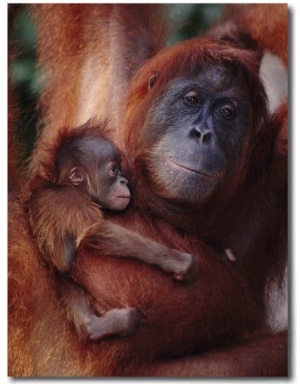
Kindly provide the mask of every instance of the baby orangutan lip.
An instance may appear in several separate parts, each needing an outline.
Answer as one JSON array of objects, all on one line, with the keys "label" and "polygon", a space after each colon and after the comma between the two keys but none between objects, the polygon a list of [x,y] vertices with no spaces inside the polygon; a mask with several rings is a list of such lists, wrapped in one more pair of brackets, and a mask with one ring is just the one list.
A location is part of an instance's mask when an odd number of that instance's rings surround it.
[{"label": "baby orangutan lip", "polygon": [[168,163],[169,161],[171,164],[176,166],[177,167],[181,168],[190,172],[193,172],[199,174],[201,176],[203,176],[209,178],[215,178],[212,176],[207,174],[194,169],[189,168],[188,166],[184,165],[178,163],[173,160],[168,159]]}]

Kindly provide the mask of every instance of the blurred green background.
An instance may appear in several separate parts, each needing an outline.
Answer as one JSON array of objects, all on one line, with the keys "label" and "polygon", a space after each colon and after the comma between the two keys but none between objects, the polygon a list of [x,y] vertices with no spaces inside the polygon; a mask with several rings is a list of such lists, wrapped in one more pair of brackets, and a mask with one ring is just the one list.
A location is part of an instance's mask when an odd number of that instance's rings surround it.
[{"label": "blurred green background", "polygon": [[[32,150],[36,132],[36,124],[37,120],[36,105],[40,91],[40,84],[38,81],[38,75],[36,67],[36,27],[26,7],[20,11],[16,18],[10,34],[10,38],[16,45],[20,53],[9,69],[9,73],[16,91],[20,108],[20,116],[17,128],[17,134],[24,150],[21,161],[25,161],[28,157]],[[219,17],[222,11],[223,5],[219,4],[168,4],[166,5],[171,22],[174,23],[175,28],[169,39],[168,44],[173,44],[179,41],[184,40],[202,33],[212,25]]]}]

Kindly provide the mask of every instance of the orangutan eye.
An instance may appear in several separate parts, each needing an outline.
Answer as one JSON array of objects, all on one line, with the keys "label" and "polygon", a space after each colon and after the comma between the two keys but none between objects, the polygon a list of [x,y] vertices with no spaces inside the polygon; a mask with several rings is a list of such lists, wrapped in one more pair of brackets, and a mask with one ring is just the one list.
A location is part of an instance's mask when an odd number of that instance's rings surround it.
[{"label": "orangutan eye", "polygon": [[234,108],[230,106],[227,106],[223,108],[218,111],[218,114],[227,119],[233,118],[235,115],[235,110]]},{"label": "orangutan eye", "polygon": [[115,163],[111,163],[109,167],[108,173],[109,171],[109,176],[114,177],[116,176],[118,172],[118,168],[116,164]]},{"label": "orangutan eye", "polygon": [[197,93],[193,91],[188,93],[184,96],[184,102],[185,100],[186,104],[191,105],[195,105],[200,103],[199,97]]}]

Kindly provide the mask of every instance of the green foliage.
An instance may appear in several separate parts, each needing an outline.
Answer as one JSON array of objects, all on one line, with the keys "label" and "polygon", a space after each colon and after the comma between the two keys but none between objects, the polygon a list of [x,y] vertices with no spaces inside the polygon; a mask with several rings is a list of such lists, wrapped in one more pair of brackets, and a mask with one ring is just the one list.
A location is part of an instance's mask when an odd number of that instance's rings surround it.
[{"label": "green foliage", "polygon": [[17,129],[18,137],[22,150],[20,162],[25,162],[32,151],[36,135],[37,114],[36,109],[36,105],[40,91],[38,85],[38,72],[36,66],[36,30],[35,25],[26,9],[17,15],[10,38],[10,43],[16,48],[17,56],[9,68],[9,75],[18,101],[20,114],[19,121]]},{"label": "green foliage", "polygon": [[219,4],[199,4],[194,3],[190,4],[175,4],[165,5],[168,9],[169,14],[175,30],[170,39],[169,42],[170,45],[175,43],[179,41],[185,40],[196,36],[200,36],[204,32],[220,17],[223,7],[223,5]]}]

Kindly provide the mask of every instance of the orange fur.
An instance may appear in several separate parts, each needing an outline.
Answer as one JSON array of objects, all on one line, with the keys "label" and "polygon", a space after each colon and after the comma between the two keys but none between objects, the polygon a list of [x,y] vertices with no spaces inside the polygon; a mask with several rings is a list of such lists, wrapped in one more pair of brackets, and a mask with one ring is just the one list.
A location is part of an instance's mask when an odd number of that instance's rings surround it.
[{"label": "orange fur", "polygon": [[[207,222],[195,222],[195,211],[183,223],[193,234],[179,231],[156,216],[166,213],[162,207],[152,213],[142,205],[151,195],[144,184],[145,195],[139,195],[135,208],[128,213],[112,220],[172,247],[195,253],[200,263],[201,276],[191,286],[183,287],[175,284],[158,269],[132,261],[96,257],[88,243],[82,245],[80,258],[73,269],[74,277],[91,291],[96,298],[95,305],[130,304],[135,303],[144,308],[152,324],[141,329],[134,338],[126,339],[103,340],[99,343],[87,343],[80,341],[68,322],[57,296],[57,282],[53,273],[45,266],[29,231],[27,218],[15,195],[11,195],[9,207],[9,376],[20,376],[176,376],[283,376],[287,374],[287,333],[268,336],[254,336],[219,349],[221,342],[228,343],[231,337],[244,339],[244,333],[258,326],[264,313],[263,292],[267,280],[282,274],[286,252],[285,204],[286,200],[286,147],[277,146],[282,157],[273,162],[272,148],[276,146],[275,138],[281,123],[281,118],[286,119],[283,106],[283,115],[279,114],[270,137],[262,130],[263,147],[251,169],[253,178],[258,172],[272,171],[261,176],[259,184],[251,183],[235,197],[234,210],[227,212],[212,212],[207,218],[216,225],[214,229],[218,235],[229,229],[228,240],[230,249],[233,242],[237,243],[238,251],[233,248],[236,255],[247,253],[246,261],[240,270],[233,263],[225,264],[197,237]],[[101,41],[109,40],[106,21],[100,40],[92,22],[104,20],[116,21],[119,14],[121,26],[126,14],[123,6],[71,5],[36,5],[34,11],[39,22],[40,36],[40,65],[48,65],[48,81],[41,103],[46,128],[41,139],[50,144],[55,136],[57,123],[71,126],[86,119],[85,107],[89,118],[93,115],[104,117],[111,115],[114,122],[124,122],[122,93],[145,58],[140,56],[137,63],[125,67],[125,73],[114,72],[107,61],[107,42],[103,48]],[[136,91],[129,97],[132,102],[126,108],[126,123],[121,132],[120,143],[125,150],[131,164],[140,148],[135,139],[149,105],[142,107],[136,125],[137,107],[147,91],[143,88],[147,81],[140,76],[130,88]],[[262,48],[274,49],[285,60],[284,32],[279,28],[276,35],[280,42],[277,47],[273,32],[261,38],[257,31],[266,31],[268,18],[263,11],[259,17],[247,21],[247,10],[239,26],[241,31],[249,32]],[[130,36],[129,20],[124,23],[125,34],[119,33],[118,28],[114,29],[116,40],[124,36],[120,46],[126,46],[136,38]],[[39,141],[33,165],[37,169],[45,153]],[[256,314],[245,276],[260,307],[260,313]],[[153,62],[161,65],[161,75],[171,61],[166,52],[164,62]],[[111,101],[114,95],[120,103],[115,114]],[[133,167],[133,183],[143,175]],[[189,353],[198,347],[202,352],[183,357],[183,353]],[[142,27],[145,21],[139,17],[133,21]],[[264,194],[272,179],[272,194]],[[129,7],[128,17],[140,12]],[[92,69],[92,75],[85,76],[84,68]],[[123,141],[127,135],[130,144],[127,148]],[[104,76],[98,78],[100,70],[103,64]],[[152,62],[144,68],[156,69]],[[285,15],[274,8],[275,15]],[[181,357],[176,359],[167,358],[177,354]],[[120,61],[116,55],[115,62],[118,68]],[[155,43],[153,53],[161,46]],[[151,27],[160,31],[162,25]],[[279,133],[277,137],[286,137],[285,133]],[[209,347],[214,348],[209,352],[202,351]],[[287,25],[282,18],[281,27]],[[84,45],[91,38],[93,43]],[[81,93],[81,84],[86,92]],[[99,68],[97,59],[102,60]],[[129,49],[129,57],[134,56]]]},{"label": "orange fur", "polygon": [[34,236],[37,238],[39,248],[50,264],[55,266],[59,271],[67,271],[66,261],[64,257],[65,249],[65,242],[68,236],[76,238],[80,237],[86,228],[95,223],[102,221],[103,217],[102,213],[98,206],[91,201],[88,195],[75,190],[73,191],[73,187],[64,186],[64,188],[59,188],[60,184],[58,178],[56,167],[56,161],[59,149],[61,148],[70,140],[83,137],[87,134],[102,138],[106,127],[103,125],[99,126],[90,121],[76,130],[71,128],[66,128],[59,130],[56,139],[52,144],[43,143],[44,149],[44,157],[42,162],[31,179],[28,185],[27,200],[26,204],[28,208],[30,221]]},{"label": "orange fur", "polygon": [[[93,4],[40,4],[31,6],[34,16],[38,23],[39,42],[38,49],[39,65],[43,71],[43,77],[46,81],[40,102],[42,117],[41,125],[47,128],[42,130],[41,137],[42,141],[51,142],[57,128],[57,121],[63,126],[80,126],[92,116],[102,120],[109,118],[112,127],[117,128],[121,124],[124,107],[123,102],[123,96],[130,81],[137,68],[146,60],[157,52],[165,43],[167,32],[163,7],[149,4],[133,4],[129,5],[109,4],[100,6]],[[39,154],[43,147],[38,146],[37,152],[33,159],[35,165],[42,158]]]},{"label": "orange fur", "polygon": [[288,66],[288,4],[246,4],[248,5],[235,4],[227,7],[226,10],[225,17],[235,24],[238,31],[249,34],[258,44],[263,50],[269,50],[276,55],[279,56],[286,67]]}]

